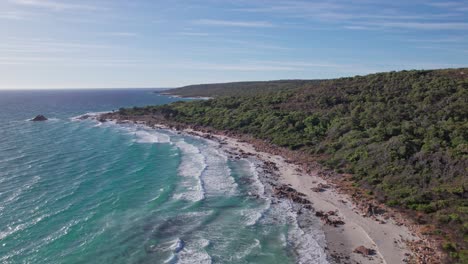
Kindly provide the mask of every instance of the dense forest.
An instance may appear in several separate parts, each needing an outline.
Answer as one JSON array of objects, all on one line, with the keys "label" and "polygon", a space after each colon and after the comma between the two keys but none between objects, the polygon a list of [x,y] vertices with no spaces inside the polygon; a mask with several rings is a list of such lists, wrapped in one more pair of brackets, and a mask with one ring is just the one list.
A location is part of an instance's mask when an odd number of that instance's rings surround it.
[{"label": "dense forest", "polygon": [[120,114],[147,114],[160,115],[169,120],[187,124],[195,124],[218,129],[250,134],[257,138],[266,140],[275,145],[305,152],[317,158],[322,164],[339,172],[352,174],[353,179],[358,186],[365,188],[380,201],[396,208],[424,213],[436,227],[433,232],[447,238],[444,248],[454,259],[464,263],[468,260],[467,244],[468,240],[468,68],[460,69],[391,72],[321,81],[259,82],[259,92],[255,91],[256,83],[244,83],[241,88],[229,90],[237,84],[221,85],[206,85],[177,89],[169,92],[186,96],[214,96],[216,99],[174,103],[163,106],[151,106],[143,108],[121,109]]},{"label": "dense forest", "polygon": [[184,97],[210,97],[233,96],[250,96],[283,90],[296,89],[305,85],[318,83],[322,80],[280,80],[278,81],[268,81],[246,82],[221,83],[213,84],[203,84],[186,86],[161,92]]}]

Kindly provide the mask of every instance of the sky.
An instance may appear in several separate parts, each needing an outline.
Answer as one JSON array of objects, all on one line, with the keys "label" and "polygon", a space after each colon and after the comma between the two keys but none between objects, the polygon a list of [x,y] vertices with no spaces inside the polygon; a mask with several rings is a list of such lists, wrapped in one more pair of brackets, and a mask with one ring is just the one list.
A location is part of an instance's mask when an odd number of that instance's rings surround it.
[{"label": "sky", "polygon": [[449,68],[468,67],[468,1],[414,0],[326,0],[320,1],[288,0],[53,0],[0,0],[0,89],[59,88],[91,88],[176,87],[191,84],[236,81],[290,79],[320,79],[359,75],[394,70]]}]

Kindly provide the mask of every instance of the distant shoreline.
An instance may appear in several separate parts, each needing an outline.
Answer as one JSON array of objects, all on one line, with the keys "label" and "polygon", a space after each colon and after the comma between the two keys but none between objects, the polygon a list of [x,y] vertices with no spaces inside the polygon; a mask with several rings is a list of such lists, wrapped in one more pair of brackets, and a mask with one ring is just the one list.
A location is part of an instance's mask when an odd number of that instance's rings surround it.
[{"label": "distant shoreline", "polygon": [[213,97],[193,96],[195,97],[189,96],[185,96],[169,93],[155,91],[154,93],[161,95],[162,95],[174,98],[192,99],[196,99],[205,100],[213,99]]},{"label": "distant shoreline", "polygon": [[[168,129],[216,141],[223,149],[235,152],[240,155],[252,155],[266,163],[274,164],[279,175],[278,186],[289,186],[294,190],[292,194],[285,194],[290,198],[295,196],[294,191],[303,196],[309,201],[317,217],[323,220],[322,228],[326,235],[328,255],[337,261],[344,260],[351,260],[362,263],[401,263],[406,261],[426,259],[435,261],[440,260],[440,253],[435,251],[435,245],[432,253],[429,257],[426,252],[421,252],[420,247],[427,247],[431,244],[430,240],[419,234],[417,227],[396,212],[390,209],[358,197],[351,197],[344,186],[334,181],[330,171],[326,171],[319,167],[311,171],[305,170],[300,164],[296,164],[284,155],[255,141],[220,132],[216,132],[198,127],[194,127],[157,120],[146,116],[122,116],[117,113],[98,114],[95,119],[102,122],[106,120],[114,120],[118,123],[130,123],[143,124],[156,129]],[[370,256],[364,256],[353,251],[362,246],[375,252]]]}]

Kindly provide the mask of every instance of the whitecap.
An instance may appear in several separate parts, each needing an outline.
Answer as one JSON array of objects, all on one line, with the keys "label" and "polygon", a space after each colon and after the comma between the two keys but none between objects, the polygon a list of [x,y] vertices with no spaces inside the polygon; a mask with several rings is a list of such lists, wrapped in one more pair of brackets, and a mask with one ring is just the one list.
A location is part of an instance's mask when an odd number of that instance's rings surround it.
[{"label": "whitecap", "polygon": [[241,252],[238,252],[234,257],[239,260],[243,259],[247,256],[252,253],[252,251],[256,248],[261,248],[261,244],[259,240],[258,239],[254,239],[252,244],[248,245],[246,249]]},{"label": "whitecap", "polygon": [[185,140],[175,141],[175,145],[179,148],[182,153],[182,161],[178,169],[179,175],[183,177],[180,186],[184,189],[180,192],[175,194],[174,197],[177,199],[189,200],[195,202],[204,199],[205,195],[204,186],[202,181],[201,176],[203,172],[207,166],[205,162],[205,158],[197,147],[184,141]]},{"label": "whitecap", "polygon": [[136,138],[136,142],[139,143],[170,143],[170,139],[169,135],[168,135],[154,131],[139,130],[139,131],[134,132],[134,134]]},{"label": "whitecap", "polygon": [[180,251],[177,255],[177,264],[208,264],[212,263],[211,256],[207,253],[205,248],[210,244],[210,241],[204,238],[196,240],[187,242],[187,243],[184,249]]},{"label": "whitecap", "polygon": [[[300,226],[298,220],[298,215],[294,207],[294,203],[288,200],[283,199],[279,200],[272,206],[268,212],[269,217],[265,219],[275,224],[285,224],[290,226],[285,238],[282,234],[281,240],[285,243],[285,246],[290,245],[297,257],[297,263],[304,264],[323,264],[328,263],[325,249],[325,237],[323,232],[320,227],[318,220],[313,216],[311,212],[302,212],[301,217],[308,220],[308,224],[303,227]],[[317,220],[317,222],[314,224],[313,220]]]},{"label": "whitecap", "polygon": [[108,113],[110,113],[110,111],[104,111],[100,112],[90,112],[76,116],[69,118],[72,121],[81,121],[86,118],[95,119],[100,115]]},{"label": "whitecap", "polygon": [[150,203],[156,200],[160,197],[164,190],[164,188],[160,188],[162,189],[159,189],[159,193],[153,198],[148,201]]},{"label": "whitecap", "polygon": [[201,176],[205,190],[207,196],[232,196],[237,194],[237,184],[231,174],[231,171],[227,163],[228,159],[227,156],[213,145],[211,144],[205,144],[200,147],[201,153],[205,158],[206,167]]},{"label": "whitecap", "polygon": [[264,184],[260,181],[259,177],[259,173],[257,169],[256,163],[255,163],[252,161],[248,160],[249,164],[250,172],[253,177],[254,181],[253,182],[253,186],[255,187],[257,194],[263,197],[265,194],[265,188]]},{"label": "whitecap", "polygon": [[42,178],[39,176],[33,176],[31,180],[25,183],[19,188],[14,190],[12,194],[7,198],[3,201],[2,202],[2,206],[4,207],[0,207],[0,211],[7,205],[11,204],[11,203],[16,201],[20,196],[24,192],[28,190],[36,184]]},{"label": "whitecap", "polygon": [[259,221],[270,208],[271,206],[271,201],[270,199],[266,199],[263,204],[263,205],[258,208],[241,210],[240,213],[241,214],[243,219],[246,226],[252,226],[258,223]]}]

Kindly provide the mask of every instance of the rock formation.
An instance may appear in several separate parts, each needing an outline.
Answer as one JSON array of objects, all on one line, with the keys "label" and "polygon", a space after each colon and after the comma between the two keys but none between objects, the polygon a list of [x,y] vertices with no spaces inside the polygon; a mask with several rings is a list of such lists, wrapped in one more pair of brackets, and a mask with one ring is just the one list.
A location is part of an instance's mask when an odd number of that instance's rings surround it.
[{"label": "rock formation", "polygon": [[48,120],[45,116],[41,115],[38,115],[33,119],[30,121],[36,121],[34,122],[39,121],[44,121]]}]

